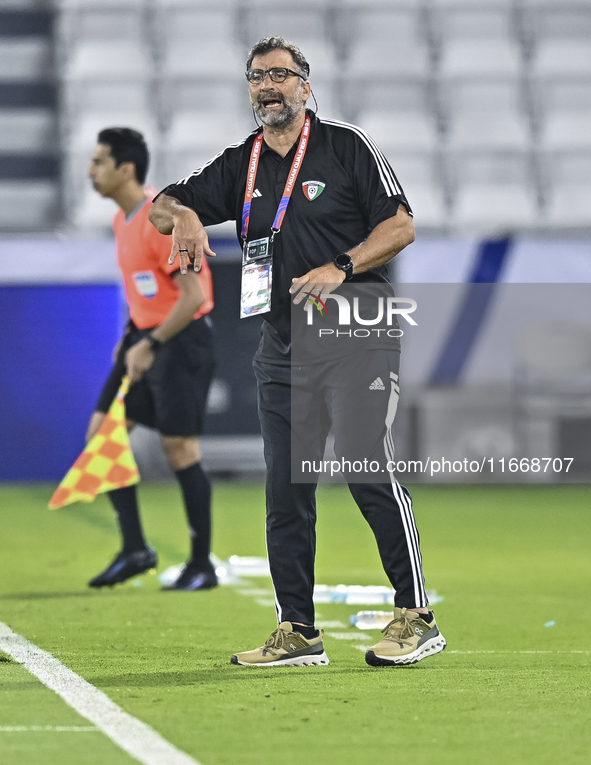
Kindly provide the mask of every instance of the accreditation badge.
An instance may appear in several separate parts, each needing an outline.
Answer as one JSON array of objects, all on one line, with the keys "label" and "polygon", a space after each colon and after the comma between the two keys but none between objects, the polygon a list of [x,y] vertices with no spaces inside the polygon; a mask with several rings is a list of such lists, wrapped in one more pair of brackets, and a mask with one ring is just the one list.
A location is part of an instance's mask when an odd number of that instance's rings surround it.
[{"label": "accreditation badge", "polygon": [[271,297],[273,256],[273,241],[271,237],[263,238],[244,243],[242,261],[241,301],[240,318],[266,313],[271,310]]}]

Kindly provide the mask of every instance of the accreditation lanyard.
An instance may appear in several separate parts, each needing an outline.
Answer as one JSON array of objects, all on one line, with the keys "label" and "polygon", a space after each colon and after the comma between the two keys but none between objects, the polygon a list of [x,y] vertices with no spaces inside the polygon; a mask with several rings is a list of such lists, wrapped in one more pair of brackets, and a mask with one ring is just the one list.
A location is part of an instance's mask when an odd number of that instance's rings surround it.
[{"label": "accreditation lanyard", "polygon": [[308,144],[311,124],[310,116],[306,115],[304,124],[297,149],[272,226],[270,237],[247,241],[252,199],[254,194],[256,177],[264,138],[262,130],[255,138],[249,161],[243,207],[241,236],[243,247],[241,303],[241,318],[271,311],[271,293],[273,262],[273,243],[275,237],[280,231]]}]

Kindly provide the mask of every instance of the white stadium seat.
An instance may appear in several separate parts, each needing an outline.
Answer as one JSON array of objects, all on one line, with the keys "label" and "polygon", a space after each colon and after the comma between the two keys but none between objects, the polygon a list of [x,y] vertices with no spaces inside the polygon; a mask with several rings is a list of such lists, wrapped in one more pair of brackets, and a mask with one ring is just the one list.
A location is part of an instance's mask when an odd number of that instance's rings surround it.
[{"label": "white stadium seat", "polygon": [[165,137],[165,146],[171,150],[184,149],[209,148],[213,154],[218,152],[230,144],[244,140],[254,126],[235,116],[213,115],[209,112],[200,112],[188,111],[180,111],[173,115],[170,127]]},{"label": "white stadium seat", "polygon": [[27,230],[52,229],[57,225],[60,202],[60,195],[59,186],[56,182],[41,180],[0,180],[0,226],[5,230]]},{"label": "white stadium seat", "polygon": [[0,112],[0,153],[16,153],[27,152],[36,153],[55,150],[57,143],[56,126],[53,112],[49,109],[40,108],[10,109],[2,108]]},{"label": "white stadium seat", "polygon": [[351,26],[349,32],[349,42],[350,48],[346,67],[347,77],[374,77],[381,79],[397,76],[426,77],[429,72],[429,54],[418,8],[410,8],[374,9],[359,9],[351,17]]},{"label": "white stadium seat", "polygon": [[521,68],[521,55],[518,43],[510,39],[492,39],[480,40],[461,40],[444,44],[440,65],[440,75],[445,78],[456,77],[460,75],[481,76],[519,76]]},{"label": "white stadium seat", "polygon": [[575,3],[564,0],[564,2],[531,2],[531,15],[534,34],[532,73],[537,77],[552,75],[591,75],[591,5],[587,2],[579,2]]},{"label": "white stadium seat", "polygon": [[366,130],[384,152],[395,150],[415,150],[432,151],[436,149],[438,144],[437,129],[432,115],[422,112],[392,111],[394,112],[374,112],[364,113],[359,125]]},{"label": "white stadium seat", "polygon": [[554,192],[545,217],[543,223],[556,228],[566,228],[579,227],[591,230],[591,185],[588,180],[570,183],[557,183],[554,188]]},{"label": "white stadium seat", "polygon": [[479,183],[475,182],[462,185],[456,193],[454,207],[453,221],[456,227],[463,230],[488,235],[500,233],[522,228],[535,226],[538,222],[537,209],[534,192],[531,188],[519,183]]},{"label": "white stadium seat", "polygon": [[490,153],[460,154],[454,157],[455,185],[453,212],[453,222],[456,228],[486,234],[494,234],[518,228],[535,226],[538,221],[538,214],[536,193],[532,180],[527,155],[510,152],[506,154]]},{"label": "white stadium seat", "polygon": [[96,112],[92,111],[79,114],[72,122],[67,142],[68,150],[74,152],[86,152],[88,158],[95,145],[98,132],[106,127],[128,127],[138,130],[144,135],[149,146],[157,145],[158,131],[154,116],[149,113],[142,113],[138,111],[114,110]]},{"label": "white stadium seat", "polygon": [[[174,9],[195,10],[211,10],[212,6],[211,0],[154,0],[155,6],[166,11]],[[215,5],[216,9],[224,8],[225,9],[234,9],[241,5],[242,0],[216,0]]]},{"label": "white stadium seat", "polygon": [[68,45],[86,40],[123,40],[137,43],[145,36],[146,28],[146,16],[144,11],[124,6],[104,9],[89,7],[73,12],[63,14],[59,30],[63,40]]},{"label": "white stadium seat", "polygon": [[307,53],[304,40],[319,40],[324,41],[326,47],[330,47],[329,24],[325,6],[319,3],[296,4],[290,1],[282,7],[278,4],[251,0],[243,17],[244,21],[244,27],[241,31],[241,37],[250,46],[263,37],[272,36],[281,36],[299,46],[307,57]]},{"label": "white stadium seat", "polygon": [[560,150],[577,150],[588,151],[591,147],[591,76],[587,78],[569,78],[563,76],[559,78],[548,78],[538,82],[536,96],[539,127],[539,144],[545,151]]},{"label": "white stadium seat", "polygon": [[173,183],[188,176],[194,171],[201,167],[215,157],[217,152],[206,149],[196,148],[196,149],[171,152],[167,152],[163,160],[164,164],[162,174],[165,184]]},{"label": "white stadium seat", "polygon": [[233,78],[237,80],[241,77],[244,70],[244,58],[235,44],[228,40],[221,40],[217,42],[206,40],[205,42],[189,46],[170,42],[166,51],[162,69],[162,73],[166,76],[185,77],[193,77],[205,80],[212,77],[219,78]]},{"label": "white stadium seat", "polygon": [[553,75],[591,76],[591,39],[576,40],[570,39],[554,39],[540,42],[536,47],[532,67],[533,74],[537,77]]},{"label": "white stadium seat", "polygon": [[33,37],[22,37],[11,38],[3,37],[0,47],[0,81],[16,81],[38,79],[44,79],[46,72],[51,71],[51,47],[49,38]]},{"label": "white stadium seat", "polygon": [[238,113],[252,120],[246,80],[243,76],[219,79],[214,76],[207,78],[194,77],[190,78],[180,76],[178,77],[164,78],[160,83],[160,90],[158,102],[162,113],[163,121],[168,125],[171,115],[175,112],[181,110],[207,110],[213,113]]},{"label": "white stadium seat", "polygon": [[548,203],[544,218],[544,223],[555,228],[580,227],[591,229],[591,150],[586,153],[576,152],[552,153],[545,155],[546,175],[549,187],[548,194]]},{"label": "white stadium seat", "polygon": [[127,41],[101,41],[84,41],[75,46],[66,65],[65,78],[74,80],[105,79],[109,78],[119,80],[129,77],[138,78],[147,78],[151,76],[152,70],[152,64],[149,52],[143,45]]},{"label": "white stadium seat", "polygon": [[55,3],[59,10],[63,11],[74,10],[93,10],[104,11],[124,9],[140,9],[145,6],[145,0],[55,0]]},{"label": "white stadium seat", "polygon": [[530,145],[530,129],[528,116],[523,106],[523,97],[518,80],[476,81],[470,80],[448,83],[442,99],[447,111],[447,147],[459,151],[463,148],[470,150],[477,149],[511,149],[524,150]]},{"label": "white stadium seat", "polygon": [[234,40],[236,31],[236,17],[233,8],[220,7],[215,4],[206,9],[187,5],[182,7],[162,8],[158,17],[160,31],[167,46],[174,45],[189,46],[185,51],[187,57],[191,56],[197,46],[205,42],[213,42],[220,41],[225,42]]},{"label": "white stadium seat", "polygon": [[208,112],[180,111],[173,115],[169,129],[165,136],[161,175],[166,183],[171,183],[187,175],[210,160],[229,145],[243,141],[256,126],[234,113],[213,115]]},{"label": "white stadium seat", "polygon": [[412,153],[403,153],[391,151],[385,152],[413,210],[415,226],[426,228],[440,228],[446,225],[446,216],[442,181],[440,168],[437,156],[426,152]]},{"label": "white stadium seat", "polygon": [[542,128],[540,144],[545,150],[572,149],[578,149],[587,150],[591,149],[591,109],[586,111],[570,111],[554,112],[547,115]]},{"label": "white stadium seat", "polygon": [[434,8],[439,10],[443,10],[447,12],[451,10],[460,10],[469,11],[473,10],[480,11],[500,11],[498,10],[511,11],[514,7],[514,0],[431,0]]},{"label": "white stadium seat", "polygon": [[142,79],[135,81],[128,78],[124,80],[102,79],[95,80],[67,81],[63,82],[62,95],[64,106],[68,115],[73,116],[90,111],[101,112],[137,112],[142,113],[151,111],[154,105],[154,89],[150,81]]},{"label": "white stadium seat", "polygon": [[112,219],[117,209],[112,200],[101,197],[90,185],[86,185],[83,189],[81,195],[77,198],[76,203],[71,219],[72,224],[77,228],[82,229],[98,229],[107,236],[112,230]]},{"label": "white stadium seat", "polygon": [[361,77],[377,81],[399,76],[427,77],[429,73],[429,57],[426,44],[402,43],[398,45],[380,46],[370,40],[364,39],[352,44],[351,55],[346,66],[347,79],[357,77]]},{"label": "white stadium seat", "polygon": [[510,8],[501,6],[476,6],[469,8],[463,7],[442,8],[434,14],[433,30],[440,49],[439,74],[444,78],[463,76],[519,76],[522,65],[522,54],[513,15]]}]

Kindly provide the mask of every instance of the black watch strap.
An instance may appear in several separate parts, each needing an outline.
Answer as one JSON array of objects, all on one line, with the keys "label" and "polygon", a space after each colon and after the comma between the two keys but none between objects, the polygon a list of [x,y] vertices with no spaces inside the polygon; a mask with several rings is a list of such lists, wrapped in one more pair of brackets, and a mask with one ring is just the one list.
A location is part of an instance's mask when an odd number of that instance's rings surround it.
[{"label": "black watch strap", "polygon": [[156,338],[152,334],[148,334],[145,338],[148,342],[152,351],[156,352],[162,347],[163,343]]},{"label": "black watch strap", "polygon": [[348,281],[352,279],[353,273],[353,262],[350,256],[345,253],[341,253],[334,258],[334,264],[337,268],[345,273],[345,280]]}]

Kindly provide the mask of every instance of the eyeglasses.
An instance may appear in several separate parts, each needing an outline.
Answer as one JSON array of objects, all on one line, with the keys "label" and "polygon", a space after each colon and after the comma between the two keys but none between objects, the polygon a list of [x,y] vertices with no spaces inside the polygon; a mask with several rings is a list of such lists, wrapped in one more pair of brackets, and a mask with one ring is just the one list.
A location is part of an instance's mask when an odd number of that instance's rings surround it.
[{"label": "eyeglasses", "polygon": [[246,71],[245,75],[250,84],[258,85],[263,83],[267,73],[273,83],[282,83],[290,76],[299,77],[304,80],[307,79],[300,74],[290,69],[282,67],[275,67],[267,70],[255,69]]}]

